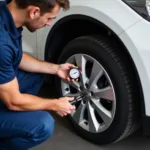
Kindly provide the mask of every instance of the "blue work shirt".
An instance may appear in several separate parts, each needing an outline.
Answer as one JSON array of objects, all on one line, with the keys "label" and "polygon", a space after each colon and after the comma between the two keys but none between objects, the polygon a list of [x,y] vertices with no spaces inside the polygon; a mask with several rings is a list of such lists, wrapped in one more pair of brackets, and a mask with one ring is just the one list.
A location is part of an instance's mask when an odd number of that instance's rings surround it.
[{"label": "blue work shirt", "polygon": [[0,84],[3,84],[9,82],[15,78],[18,67],[22,58],[22,27],[18,28],[16,28],[13,18],[9,10],[5,1],[0,1]]}]

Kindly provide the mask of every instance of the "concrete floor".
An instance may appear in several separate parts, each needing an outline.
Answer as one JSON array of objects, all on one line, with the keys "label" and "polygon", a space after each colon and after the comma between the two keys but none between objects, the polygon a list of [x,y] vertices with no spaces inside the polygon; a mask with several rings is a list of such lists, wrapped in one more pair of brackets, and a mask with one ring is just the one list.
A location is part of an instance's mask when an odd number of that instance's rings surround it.
[{"label": "concrete floor", "polygon": [[[32,150],[149,150],[150,148],[150,138],[147,138],[139,135],[130,137],[118,143],[112,144],[106,146],[102,146],[96,145],[87,141],[76,134],[72,128],[72,127],[68,121],[64,118],[62,118],[57,115],[53,113],[52,114],[55,119],[55,122],[56,124],[54,133],[52,137],[48,140],[42,144],[38,146],[31,149]],[[55,97],[55,91],[51,90],[53,89],[46,85],[44,85],[41,89],[39,93],[40,96],[43,97]]]}]

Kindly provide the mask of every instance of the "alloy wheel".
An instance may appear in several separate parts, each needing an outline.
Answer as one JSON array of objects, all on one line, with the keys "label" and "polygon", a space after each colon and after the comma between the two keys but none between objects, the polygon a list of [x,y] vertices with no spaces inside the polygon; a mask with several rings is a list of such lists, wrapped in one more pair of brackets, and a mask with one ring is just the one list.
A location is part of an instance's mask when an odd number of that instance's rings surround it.
[{"label": "alloy wheel", "polygon": [[116,99],[114,87],[110,78],[108,74],[101,64],[95,59],[92,57],[86,54],[76,54],[72,56],[65,62],[71,63],[77,66],[78,66],[81,71],[81,74],[79,80],[75,82],[71,82],[61,81],[61,88],[63,96],[70,96],[74,97],[79,100],[75,103],[76,109],[75,111],[72,111],[71,116],[76,123],[82,128],[89,132],[96,133],[100,133],[104,131],[110,126],[113,121],[115,115],[116,107]]}]

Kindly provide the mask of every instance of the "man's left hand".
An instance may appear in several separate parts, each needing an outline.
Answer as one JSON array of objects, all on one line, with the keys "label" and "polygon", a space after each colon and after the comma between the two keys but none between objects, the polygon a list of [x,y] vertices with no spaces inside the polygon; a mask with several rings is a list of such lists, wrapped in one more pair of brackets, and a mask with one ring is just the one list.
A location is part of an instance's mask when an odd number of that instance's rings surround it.
[{"label": "man's left hand", "polygon": [[63,64],[60,64],[56,73],[56,75],[60,77],[62,79],[70,82],[71,81],[75,81],[71,79],[70,80],[69,73],[70,69],[75,68],[77,68],[75,65],[67,63]]}]

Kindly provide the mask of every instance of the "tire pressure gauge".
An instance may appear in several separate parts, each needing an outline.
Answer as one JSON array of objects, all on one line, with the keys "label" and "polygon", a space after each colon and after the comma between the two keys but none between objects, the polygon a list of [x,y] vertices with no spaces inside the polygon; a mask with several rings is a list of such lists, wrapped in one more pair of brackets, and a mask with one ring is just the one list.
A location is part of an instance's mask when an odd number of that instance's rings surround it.
[{"label": "tire pressure gauge", "polygon": [[70,70],[69,74],[70,78],[74,79],[78,79],[80,75],[80,72],[78,68],[74,68]]}]

